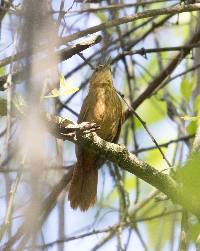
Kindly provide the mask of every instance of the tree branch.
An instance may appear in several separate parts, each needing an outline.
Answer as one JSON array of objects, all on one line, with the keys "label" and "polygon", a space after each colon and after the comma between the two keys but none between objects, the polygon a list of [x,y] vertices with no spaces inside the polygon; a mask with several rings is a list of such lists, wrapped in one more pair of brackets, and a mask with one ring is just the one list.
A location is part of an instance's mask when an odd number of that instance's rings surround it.
[{"label": "tree branch", "polygon": [[[94,36],[90,38],[76,44],[68,47],[57,52],[56,53],[62,62],[68,59],[86,49],[100,42],[102,38],[99,34],[98,36]],[[28,55],[26,51],[24,51],[19,53],[18,53],[13,56],[10,56],[4,59],[0,60],[0,67],[2,67],[6,65],[12,63],[10,62],[18,60]],[[6,81],[7,79],[7,75],[0,77],[0,91],[5,91],[3,90],[7,89]],[[26,67],[13,73],[13,76],[14,80],[18,79],[21,75],[26,69]],[[48,66],[46,63],[47,59],[44,59],[44,64]],[[41,59],[40,62],[42,61]]]},{"label": "tree branch", "polygon": [[[200,204],[198,200],[194,201],[191,201],[191,198],[187,198],[182,192],[179,184],[168,175],[158,171],[158,170],[147,163],[143,161],[138,159],[134,154],[130,153],[124,145],[120,145],[108,142],[98,137],[96,133],[84,133],[79,129],[76,133],[76,143],[81,145],[85,148],[89,149],[100,155],[107,160],[109,160],[117,164],[122,168],[127,171],[135,175],[139,178],[143,180],[165,194],[173,201],[181,205],[186,209],[197,216],[200,216]],[[63,132],[66,128],[62,128]],[[60,124],[59,127],[63,127]]]},{"label": "tree branch", "polygon": [[[82,147],[87,148],[97,153],[102,156],[102,157],[115,163],[125,170],[135,175],[148,183],[156,188],[160,191],[167,195],[172,201],[181,205],[188,210],[197,216],[199,216],[200,203],[198,203],[198,200],[192,202],[190,198],[185,197],[177,183],[168,175],[160,172],[150,165],[143,161],[138,159],[135,155],[129,152],[124,145],[120,145],[111,143],[104,140],[98,137],[96,133],[87,133],[86,128],[82,125],[78,125],[74,123],[74,128],[71,126],[73,122],[60,117],[51,115],[47,118],[47,123],[50,124],[52,118],[52,120],[54,131],[51,127],[47,128],[58,137],[58,134],[61,133],[60,139],[61,137],[63,140],[68,139],[75,142],[67,135],[72,132],[76,133],[76,143],[82,145]],[[9,250],[17,240],[23,236],[23,237],[19,245],[20,248],[24,246],[27,242],[32,232],[39,228],[46,218],[48,214],[55,204],[58,196],[70,181],[72,174],[72,168],[68,173],[64,175],[60,182],[56,185],[51,193],[42,203],[43,207],[42,215],[38,219],[37,225],[35,223],[34,229],[30,228],[28,232],[26,227],[26,219],[16,233],[4,246],[3,251]],[[93,124],[90,126],[87,122],[87,128],[93,128]],[[55,132],[56,128],[58,128],[60,132]],[[30,210],[31,206],[30,204],[28,211]],[[24,232],[25,228],[27,230]]]},{"label": "tree branch", "polygon": [[[58,197],[60,193],[64,190],[71,179],[73,171],[72,167],[71,170],[63,176],[61,180],[56,184],[50,194],[43,200],[42,204],[43,208],[42,213],[35,224],[31,224],[27,225],[27,222],[30,222],[30,219],[25,219],[24,221],[18,229],[16,233],[9,239],[7,243],[5,243],[1,249],[3,251],[10,251],[16,241],[18,241],[23,235],[23,240],[24,238],[28,239],[31,233],[31,232],[36,231],[37,228],[42,225],[51,210],[55,205]],[[31,211],[33,207],[32,203],[30,203],[29,208],[28,206],[27,213]],[[26,228],[29,227],[29,229]],[[27,216],[29,215],[28,213]]]},{"label": "tree branch", "polygon": [[[187,49],[185,49],[177,54],[157,76],[149,83],[147,87],[141,94],[131,105],[133,109],[136,109],[141,103],[152,95],[162,84],[165,79],[166,81],[166,78],[170,76],[170,75],[185,57],[189,54],[191,49],[189,48]],[[200,40],[200,29],[198,30],[197,30],[188,42],[186,42],[185,46],[198,43]],[[125,118],[128,119],[132,114],[130,110],[128,108],[125,112]]]},{"label": "tree branch", "polygon": [[96,133],[91,133],[93,134],[89,134],[77,136],[78,142],[80,144],[85,148],[90,149],[94,151],[106,159],[111,161],[117,164],[122,168],[127,171],[135,175],[139,178],[143,180],[156,188],[160,191],[167,195],[172,201],[181,205],[186,209],[192,213],[199,217],[200,215],[200,203],[196,200],[191,200],[191,198],[188,198],[182,193],[181,188],[170,176],[159,171],[150,165],[143,161],[138,159],[135,155],[130,153],[125,146],[121,145],[114,144],[106,141],[98,137]]},{"label": "tree branch", "polygon": [[199,11],[200,9],[200,3],[195,3],[197,4],[185,5],[177,5],[173,7],[158,9],[147,10],[143,12],[128,16],[120,18],[105,22],[100,24],[75,33],[62,38],[63,43],[66,43],[77,39],[87,35],[95,33],[99,31],[103,30],[123,24],[146,18],[159,16],[162,15],[177,14],[185,12]]},{"label": "tree branch", "polygon": [[[124,8],[136,7],[140,6],[144,7],[144,6],[153,4],[157,3],[170,2],[178,2],[175,0],[166,0],[168,1],[162,0],[153,0],[151,1],[142,1],[134,3],[126,4],[114,4],[106,6],[94,7],[79,10],[71,11],[70,10],[69,14],[79,13],[91,12],[108,11],[112,10],[116,10]],[[66,14],[67,12],[68,11],[63,11],[63,14]],[[52,13],[58,13],[58,11],[56,11]]]}]

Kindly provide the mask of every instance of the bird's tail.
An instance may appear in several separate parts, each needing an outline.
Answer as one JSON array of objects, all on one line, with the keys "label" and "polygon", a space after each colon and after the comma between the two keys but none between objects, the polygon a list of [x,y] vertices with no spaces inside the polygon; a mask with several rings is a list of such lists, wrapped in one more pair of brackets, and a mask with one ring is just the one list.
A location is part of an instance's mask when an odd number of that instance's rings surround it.
[{"label": "bird's tail", "polygon": [[93,166],[85,168],[77,163],[77,164],[73,173],[73,175],[69,191],[68,199],[69,199],[71,207],[74,209],[80,208],[83,211],[85,211],[96,202],[97,187],[98,177],[98,170],[96,166]]}]

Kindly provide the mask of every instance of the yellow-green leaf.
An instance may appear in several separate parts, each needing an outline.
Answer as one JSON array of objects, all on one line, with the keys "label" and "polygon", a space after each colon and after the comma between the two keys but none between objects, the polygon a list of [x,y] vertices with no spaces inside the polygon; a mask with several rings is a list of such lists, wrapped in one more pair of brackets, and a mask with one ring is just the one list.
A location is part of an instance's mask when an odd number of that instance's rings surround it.
[{"label": "yellow-green leaf", "polygon": [[200,117],[200,116],[191,116],[185,115],[187,116],[182,116],[181,118],[188,121],[197,121]]},{"label": "yellow-green leaf", "polygon": [[200,95],[199,95],[195,98],[194,105],[194,109],[196,113],[197,111],[197,114],[200,114]]},{"label": "yellow-green leaf", "polygon": [[61,89],[63,86],[64,88],[66,84],[65,79],[63,74],[61,74],[60,79],[60,85]]},{"label": "yellow-green leaf", "polygon": [[191,122],[187,125],[186,129],[189,135],[190,134],[191,135],[196,133],[197,127],[198,126],[197,123],[198,125],[197,121],[189,121]]},{"label": "yellow-green leaf", "polygon": [[79,88],[73,87],[70,86],[69,83],[66,82],[63,73],[60,77],[60,87],[61,88],[57,89],[56,88],[51,91],[51,95],[48,95],[43,98],[53,98],[67,95],[72,94],[79,90]]},{"label": "yellow-green leaf", "polygon": [[70,88],[66,90],[62,93],[63,97],[65,95],[74,93],[78,91],[80,89],[78,88]]},{"label": "yellow-green leaf", "polygon": [[185,77],[185,79],[184,77],[181,83],[181,87],[180,85],[181,92],[186,101],[189,101],[192,93],[193,87],[194,89],[195,82]]},{"label": "yellow-green leaf", "polygon": [[[166,106],[165,102],[163,102],[154,97],[150,98],[152,99],[148,99],[143,102],[137,110],[138,113],[145,122],[149,125],[159,121],[159,120],[163,119],[166,114]],[[140,122],[141,121],[136,120],[136,129],[141,128],[143,127]]]}]

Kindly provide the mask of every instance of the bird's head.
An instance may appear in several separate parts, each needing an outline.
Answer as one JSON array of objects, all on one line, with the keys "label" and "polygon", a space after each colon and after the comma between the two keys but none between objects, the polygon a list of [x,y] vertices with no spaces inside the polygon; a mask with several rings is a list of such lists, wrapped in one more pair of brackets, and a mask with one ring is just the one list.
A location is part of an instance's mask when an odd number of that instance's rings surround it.
[{"label": "bird's head", "polygon": [[111,86],[113,85],[113,81],[112,76],[111,67],[109,63],[105,63],[107,64],[97,66],[91,77],[90,82],[90,87],[97,87],[106,86]]}]

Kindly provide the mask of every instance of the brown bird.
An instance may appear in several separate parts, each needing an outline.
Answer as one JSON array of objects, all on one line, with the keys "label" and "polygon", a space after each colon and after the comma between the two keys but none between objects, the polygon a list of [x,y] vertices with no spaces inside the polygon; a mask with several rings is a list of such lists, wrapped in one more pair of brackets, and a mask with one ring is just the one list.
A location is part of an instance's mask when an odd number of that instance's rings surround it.
[{"label": "brown bird", "polygon": [[[122,104],[113,85],[112,73],[110,66],[106,64],[98,66],[92,75],[90,81],[89,91],[83,103],[78,120],[78,123],[83,122],[93,122],[101,126],[97,133],[104,140],[111,142],[117,142],[119,137],[120,132],[123,119],[123,113]],[[77,163],[74,170],[69,192],[68,198],[73,209],[79,208],[84,211],[94,204],[96,200],[98,176],[98,168],[103,162],[98,155],[88,150],[77,145],[76,148]]]}]

